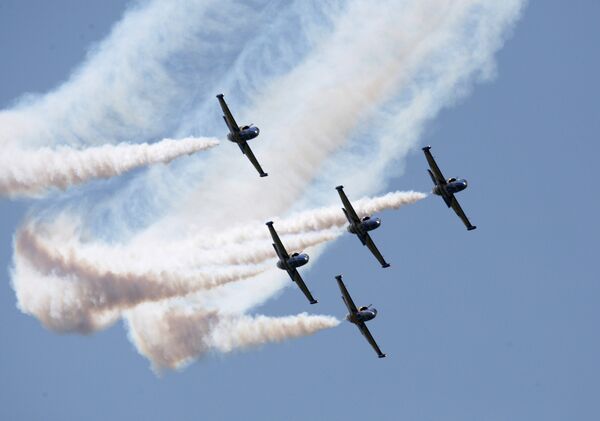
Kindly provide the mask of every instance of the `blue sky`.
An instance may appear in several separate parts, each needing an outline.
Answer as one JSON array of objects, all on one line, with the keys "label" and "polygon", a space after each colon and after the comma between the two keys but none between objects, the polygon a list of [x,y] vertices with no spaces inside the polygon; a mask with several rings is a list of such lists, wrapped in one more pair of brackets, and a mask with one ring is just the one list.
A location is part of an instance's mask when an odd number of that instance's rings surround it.
[{"label": "blue sky", "polygon": [[[27,211],[29,201],[2,200],[0,256],[5,275],[0,297],[1,341],[0,419],[283,419],[332,419],[363,418],[427,420],[596,420],[600,345],[597,333],[599,286],[594,261],[600,227],[596,221],[599,205],[591,183],[598,147],[596,136],[600,123],[597,103],[599,66],[597,52],[599,4],[591,1],[565,2],[530,2],[509,41],[497,55],[498,75],[492,82],[476,85],[471,94],[429,122],[420,144],[430,144],[445,174],[468,178],[470,188],[460,195],[461,204],[478,229],[469,233],[439,199],[432,196],[412,206],[382,213],[383,227],[373,234],[381,250],[392,264],[391,270],[381,270],[355,239],[346,235],[332,246],[306,272],[320,301],[318,311],[342,318],[345,313],[332,276],[342,272],[357,303],[374,304],[380,312],[370,329],[389,358],[378,360],[353,326],[347,324],[312,336],[225,355],[210,355],[183,371],[156,377],[126,339],[121,323],[91,336],[59,335],[45,330],[36,319],[19,312],[8,274],[13,233]],[[81,5],[77,2],[5,2],[0,2],[0,43],[2,54],[0,104],[4,109],[25,92],[46,92],[64,81],[82,59],[90,45],[104,38],[123,12],[126,2]],[[418,148],[408,157],[404,174],[391,180],[384,190],[430,190],[425,161]],[[308,309],[291,287],[258,310],[267,315],[294,314]]]}]

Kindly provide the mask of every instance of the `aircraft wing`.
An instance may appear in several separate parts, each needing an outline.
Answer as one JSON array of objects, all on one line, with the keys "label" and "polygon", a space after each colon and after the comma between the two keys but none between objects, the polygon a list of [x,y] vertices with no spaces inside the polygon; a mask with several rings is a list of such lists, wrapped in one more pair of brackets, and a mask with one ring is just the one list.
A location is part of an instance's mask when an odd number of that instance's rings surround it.
[{"label": "aircraft wing", "polygon": [[237,144],[239,145],[239,146],[242,151],[247,157],[253,165],[260,175],[262,177],[264,177],[268,175],[268,174],[264,172],[255,156],[252,151],[247,142],[242,142]]},{"label": "aircraft wing", "polygon": [[270,221],[265,224],[267,225],[273,240],[273,246],[280,260],[285,261],[290,257],[282,243],[278,235],[273,226],[273,222]]},{"label": "aircraft wing", "polygon": [[297,284],[300,289],[304,294],[311,304],[315,304],[318,302],[312,295],[299,273],[296,269],[292,269],[294,270],[289,270],[288,272],[293,281]]},{"label": "aircraft wing", "polygon": [[465,214],[458,202],[454,196],[452,196],[451,202],[451,206],[452,208],[464,223],[468,230],[471,230],[476,229],[476,226],[472,225]]},{"label": "aircraft wing", "polygon": [[384,269],[390,266],[390,264],[386,262],[384,258],[378,249],[368,233],[366,233],[364,237],[364,243],[368,248],[371,252],[377,259]]},{"label": "aircraft wing", "polygon": [[430,151],[431,146],[427,146],[421,149],[423,150],[429,166],[432,172],[437,184],[444,185],[447,183],[446,180],[438,166]]},{"label": "aircraft wing", "polygon": [[379,358],[382,358],[386,356],[380,349],[364,322],[361,322],[356,324],[360,331],[370,344],[378,355]]},{"label": "aircraft wing", "polygon": [[231,133],[236,133],[240,131],[240,129],[236,122],[225,101],[223,94],[219,94],[217,97],[223,112],[223,117]]},{"label": "aircraft wing", "polygon": [[335,277],[337,281],[340,290],[342,294],[342,298],[350,313],[353,314],[358,312],[358,310],[356,306],[346,288],[341,275],[339,275]]},{"label": "aircraft wing", "polygon": [[336,189],[338,192],[344,207],[345,213],[348,219],[352,221],[357,224],[360,224],[360,219],[356,213],[352,205],[348,199],[344,191],[343,190],[343,186],[337,186]]}]

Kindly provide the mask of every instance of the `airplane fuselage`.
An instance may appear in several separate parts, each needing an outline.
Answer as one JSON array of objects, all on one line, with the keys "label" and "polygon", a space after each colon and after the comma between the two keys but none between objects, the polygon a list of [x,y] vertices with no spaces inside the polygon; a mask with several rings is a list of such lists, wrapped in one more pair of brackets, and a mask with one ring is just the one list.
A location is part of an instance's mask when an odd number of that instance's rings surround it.
[{"label": "airplane fuselage", "polygon": [[258,127],[254,126],[241,126],[239,132],[235,133],[230,132],[227,136],[228,140],[236,143],[245,142],[255,138],[259,135],[260,131]]},{"label": "airplane fuselage", "polygon": [[358,227],[351,223],[347,228],[348,231],[353,234],[364,233],[379,228],[381,224],[380,218],[371,218],[370,215],[362,218],[360,225]]},{"label": "airplane fuselage", "polygon": [[467,188],[468,184],[465,179],[460,179],[452,178],[448,180],[446,185],[440,186],[442,185],[437,185],[433,188],[432,193],[436,195],[442,196],[454,194],[459,192]]},{"label": "airplane fuselage", "polygon": [[283,261],[279,260],[277,263],[277,266],[279,269],[286,270],[294,269],[302,266],[308,263],[309,259],[308,254],[304,253],[294,253],[287,261]]},{"label": "airplane fuselage", "polygon": [[361,307],[357,313],[347,315],[346,318],[349,322],[354,323],[366,322],[375,318],[377,314],[377,310],[372,307],[368,307],[364,306],[366,307]]}]

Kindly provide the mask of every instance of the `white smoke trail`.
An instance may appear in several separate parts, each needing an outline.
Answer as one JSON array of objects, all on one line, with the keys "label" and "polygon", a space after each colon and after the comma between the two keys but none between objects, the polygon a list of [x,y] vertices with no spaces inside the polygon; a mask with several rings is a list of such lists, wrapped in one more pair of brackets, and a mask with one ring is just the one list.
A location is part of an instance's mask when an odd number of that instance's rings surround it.
[{"label": "white smoke trail", "polygon": [[[196,291],[210,289],[258,275],[266,270],[267,266],[256,266],[276,257],[264,224],[260,223],[253,231],[238,232],[234,229],[226,243],[216,241],[215,236],[209,238],[213,248],[198,249],[193,243],[167,244],[163,247],[142,248],[140,243],[126,247],[115,246],[103,247],[96,243],[89,245],[73,241],[76,223],[70,218],[56,220],[54,225],[41,226],[32,222],[24,224],[15,235],[15,250],[19,258],[19,271],[15,276],[21,309],[41,319],[47,327],[64,332],[72,330],[88,332],[106,327],[124,310],[145,302],[185,296]],[[278,221],[277,227],[289,252],[298,251],[333,240],[342,233],[336,229],[347,223],[339,207],[327,207],[304,212]],[[380,197],[364,198],[353,203],[359,215],[389,208],[396,208],[422,199],[425,194],[413,192],[394,192]],[[101,315],[112,314],[104,323],[95,322]],[[46,286],[38,295],[32,294],[41,282]],[[228,265],[249,265],[238,269]],[[67,277],[68,283],[58,280]],[[39,298],[45,294],[45,301]]]},{"label": "white smoke trail", "polygon": [[[277,257],[270,241],[263,241],[244,244],[235,244],[224,249],[217,249],[207,250],[204,256],[206,263],[230,265],[237,265],[258,264]],[[338,231],[324,230],[317,232],[304,234],[287,238],[283,238],[284,245],[290,254],[337,239],[341,233]],[[193,259],[194,255],[189,255]]]},{"label": "white smoke trail", "polygon": [[5,150],[0,157],[0,195],[13,196],[39,196],[51,188],[58,188],[64,190],[73,185],[83,183],[92,179],[114,177],[136,168],[158,163],[169,163],[176,158],[212,148],[219,144],[218,139],[206,138],[189,138],[180,139],[164,139],[154,144],[129,144],[107,145],[79,150],[65,146],[52,149],[46,147],[34,150]]},{"label": "white smoke trail", "polygon": [[[172,307],[162,311],[156,311],[159,304],[145,304],[137,308],[134,314],[127,318],[129,335],[139,352],[151,361],[155,371],[160,372],[163,368],[180,369],[213,349],[222,352],[230,352],[234,350],[263,345],[269,342],[279,342],[289,339],[313,334],[321,330],[337,326],[340,322],[332,316],[309,315],[302,313],[294,316],[280,317],[252,316],[232,314],[221,314],[215,311],[185,309]],[[155,315],[161,313],[161,318]]]},{"label": "white smoke trail", "polygon": [[[265,228],[259,231],[260,224],[255,230],[258,235],[246,238],[246,242],[238,241],[231,241],[231,237],[226,241],[218,241],[215,236],[207,235],[203,237],[195,237],[166,245],[163,251],[171,254],[169,265],[176,267],[187,267],[191,268],[214,265],[238,265],[259,264],[276,257],[269,235],[264,235]],[[325,229],[320,231],[301,233],[294,235],[281,235],[283,243],[290,254],[337,239],[343,232],[338,229]],[[128,245],[124,248],[122,253],[130,254],[132,259],[137,256],[138,261],[143,255],[144,262],[148,261],[148,265],[152,265],[151,261],[157,259],[160,255],[160,250],[138,246],[141,242],[137,240],[134,244]],[[115,255],[119,249],[105,248],[100,252],[94,247],[95,252],[87,251],[90,255]]]},{"label": "white smoke trail", "polygon": [[[81,234],[73,233],[76,219],[72,216],[43,224],[46,238],[52,248],[67,253],[71,250],[76,250],[77,254],[90,260],[117,262],[126,261],[128,267],[138,266],[138,271],[150,268],[157,270],[169,268],[175,269],[194,268],[202,265],[231,264],[256,264],[274,256],[269,234],[263,221],[253,221],[240,225],[235,223],[219,226],[199,226],[191,221],[188,235],[162,242],[159,248],[154,238],[143,235],[138,236],[125,245],[114,244],[106,245],[96,242],[83,242],[77,239]],[[348,224],[339,204],[295,213],[283,218],[279,217],[273,218],[277,231],[290,251],[298,251],[330,241],[341,235],[345,231],[338,229]],[[352,203],[359,216],[370,215],[388,209],[395,209],[413,203],[426,197],[424,193],[412,192],[392,192],[385,195],[356,200]],[[166,255],[170,256],[166,263],[162,257]]]},{"label": "white smoke trail", "polygon": [[220,267],[194,271],[190,270],[184,272],[164,270],[159,272],[148,271],[140,273],[112,271],[108,262],[99,265],[77,257],[75,250],[70,250],[64,255],[50,248],[30,229],[24,228],[19,231],[15,239],[15,249],[18,253],[19,264],[17,268],[18,272],[14,277],[22,310],[35,315],[43,321],[46,326],[64,332],[71,330],[88,332],[107,325],[94,323],[99,314],[115,314],[144,302],[158,301],[174,297],[182,297],[194,292],[218,287],[233,282],[253,277],[267,270],[267,266]]},{"label": "white smoke trail", "polygon": [[[129,261],[123,261],[119,253],[104,254],[98,253],[81,253],[81,247],[66,247],[58,241],[47,243],[40,228],[31,223],[23,226],[15,235],[16,266],[13,276],[20,307],[24,312],[35,315],[49,328],[62,332],[74,331],[87,333],[108,327],[124,311],[142,303],[158,301],[204,291],[256,276],[274,267],[276,255],[270,243],[220,250],[220,262],[213,253],[211,262],[192,261],[190,265],[170,266],[163,258],[161,266],[153,266],[151,257],[141,261],[132,256]],[[286,243],[290,252],[336,239],[339,233],[326,231],[286,238]],[[94,260],[88,260],[81,254],[94,256]],[[265,264],[270,258],[271,264]]]},{"label": "white smoke trail", "polygon": [[[268,231],[261,220],[240,226],[225,227],[222,234],[219,229],[214,232],[209,231],[203,232],[193,229],[190,236],[174,241],[166,242],[159,247],[153,242],[148,243],[144,237],[140,237],[127,244],[104,244],[97,242],[83,242],[77,239],[83,234],[77,233],[77,217],[59,218],[50,223],[38,224],[33,222],[25,223],[15,238],[29,238],[37,250],[44,250],[43,254],[56,253],[89,262],[102,271],[142,273],[170,271],[188,271],[209,265],[242,265],[259,264],[275,257]],[[345,231],[338,229],[348,224],[339,206],[330,206],[305,211],[282,218],[275,218],[276,228],[289,252],[300,251],[335,239]],[[387,209],[396,209],[425,198],[425,193],[412,192],[392,192],[382,196],[368,197],[354,201],[353,205],[359,216],[368,215]],[[170,256],[165,261],[164,256]]]},{"label": "white smoke trail", "polygon": [[[341,205],[318,208],[292,214],[283,218],[273,218],[277,231],[280,235],[306,233],[312,231],[318,231],[341,227],[347,225],[347,220],[342,211]],[[382,196],[367,197],[351,202],[359,218],[389,209],[397,209],[403,206],[415,203],[427,197],[425,193],[411,191],[405,192],[395,191]],[[237,243],[270,236],[264,228],[259,229],[253,224],[247,224],[242,226],[236,226],[223,233],[211,236],[210,246],[223,245],[230,243]]]},{"label": "white smoke trail", "polygon": [[[147,274],[151,272],[160,273],[167,271],[194,271],[204,267],[259,264],[276,257],[270,238],[260,236],[244,243],[216,244],[209,249],[204,239],[203,248],[198,248],[194,240],[185,240],[178,244],[169,243],[160,248],[140,246],[138,242],[123,245],[103,244],[97,242],[87,243],[75,240],[75,228],[62,219],[51,225],[38,224],[34,222],[25,223],[17,232],[15,239],[16,250],[26,255],[31,262],[39,262],[39,270],[51,270],[54,265],[66,273],[76,269],[79,261],[84,266],[92,266],[100,272],[116,272]],[[322,244],[336,239],[343,231],[335,228],[281,236],[288,252],[291,253]]]},{"label": "white smoke trail", "polygon": [[298,315],[285,317],[249,316],[243,316],[233,319],[224,317],[211,333],[210,344],[221,352],[229,352],[235,349],[261,345],[270,342],[280,342],[290,338],[309,335],[324,329],[335,327],[339,324],[339,320],[330,316],[319,316],[302,313]]}]

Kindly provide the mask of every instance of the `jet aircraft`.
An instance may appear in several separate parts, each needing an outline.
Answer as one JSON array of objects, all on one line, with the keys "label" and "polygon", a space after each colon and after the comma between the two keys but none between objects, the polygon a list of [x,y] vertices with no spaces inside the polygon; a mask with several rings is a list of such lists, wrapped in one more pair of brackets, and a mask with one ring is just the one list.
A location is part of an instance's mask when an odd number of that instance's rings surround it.
[{"label": "jet aircraft", "polygon": [[436,163],[430,151],[431,146],[427,146],[422,148],[424,152],[430,168],[428,171],[431,178],[435,186],[432,191],[432,193],[442,197],[447,206],[453,209],[463,222],[469,231],[476,229],[476,226],[472,225],[465,214],[454,195],[454,194],[467,188],[467,181],[464,179],[450,178],[446,180]]},{"label": "jet aircraft", "polygon": [[371,218],[371,216],[364,216],[361,220],[357,215],[352,205],[343,191],[343,186],[340,185],[336,187],[341,199],[343,205],[342,209],[350,225],[346,228],[349,232],[356,235],[360,240],[362,244],[367,246],[383,267],[386,268],[390,266],[379,251],[368,233],[370,231],[379,228],[381,224],[381,220],[378,218]]},{"label": "jet aircraft", "polygon": [[366,322],[375,318],[377,314],[377,310],[370,305],[357,308],[349,294],[342,280],[342,275],[339,275],[334,278],[336,278],[339,288],[342,294],[342,298],[345,304],[348,309],[349,313],[346,317],[346,320],[356,325],[378,355],[379,359],[387,356],[380,349],[368,329],[365,322]]},{"label": "jet aircraft", "polygon": [[306,264],[309,260],[309,256],[305,253],[294,253],[290,256],[286,250],[273,226],[273,222],[270,221],[265,224],[267,225],[273,240],[273,246],[279,259],[277,263],[278,268],[287,271],[290,277],[299,287],[311,304],[315,304],[318,302],[312,295],[297,270],[297,268]]},{"label": "jet aircraft", "polygon": [[252,124],[243,126],[238,126],[224,99],[223,94],[216,95],[224,114],[223,118],[230,132],[227,136],[228,140],[238,144],[243,154],[247,156],[260,175],[260,177],[264,177],[269,175],[263,171],[258,161],[254,155],[247,142],[248,141],[257,137],[260,131],[259,128]]}]

